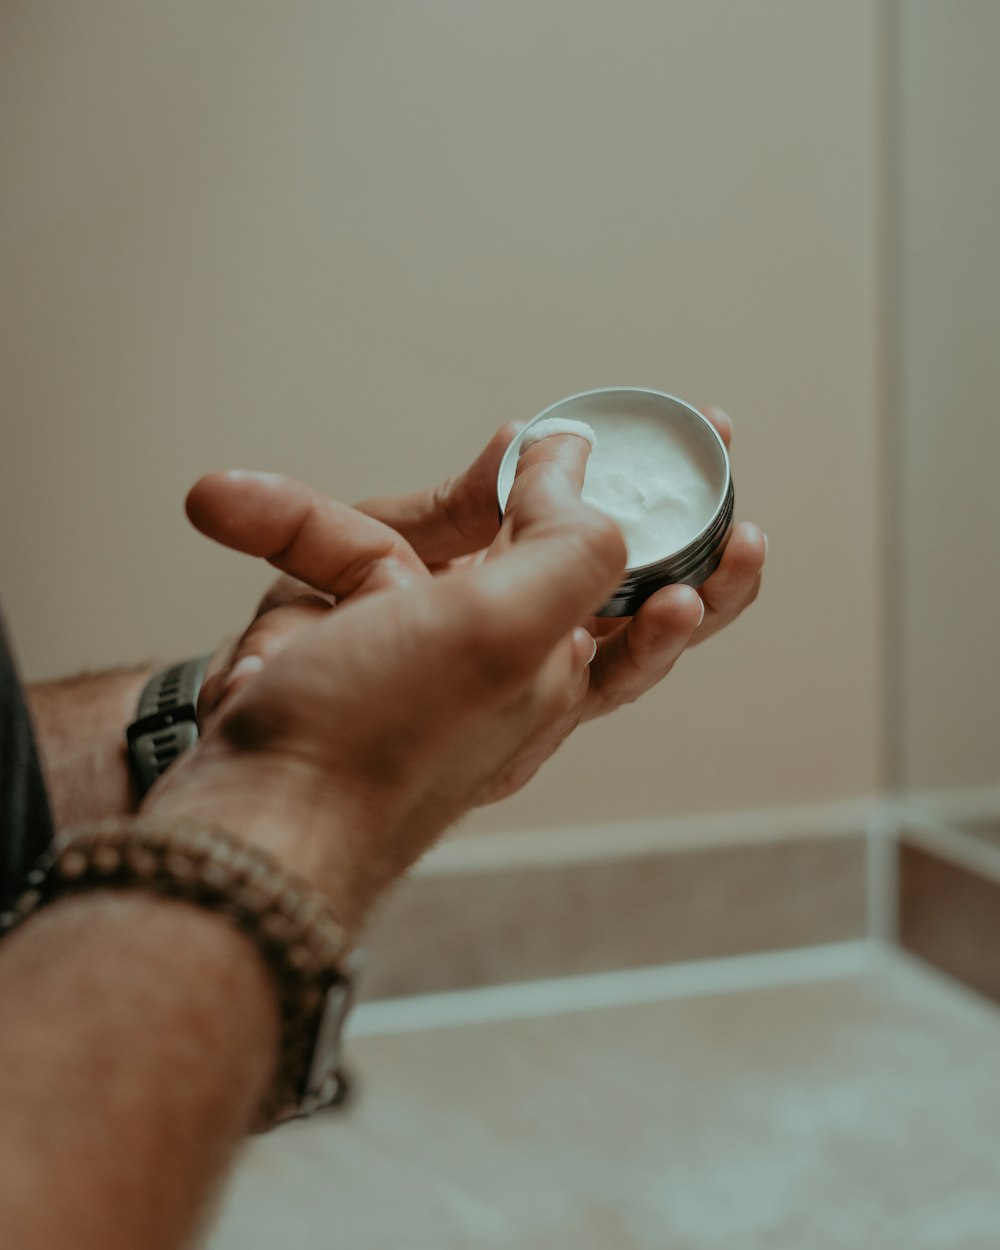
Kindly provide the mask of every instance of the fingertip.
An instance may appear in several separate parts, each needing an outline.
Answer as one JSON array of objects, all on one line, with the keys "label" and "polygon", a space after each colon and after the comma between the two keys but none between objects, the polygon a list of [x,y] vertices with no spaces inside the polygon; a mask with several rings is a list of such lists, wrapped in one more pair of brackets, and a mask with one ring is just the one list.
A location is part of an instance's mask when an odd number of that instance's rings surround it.
[{"label": "fingertip", "polygon": [[676,584],[659,589],[644,603],[630,623],[625,634],[628,654],[647,678],[654,673],[656,681],[670,670],[678,658],[690,644],[704,617],[705,605],[695,588],[682,584]]},{"label": "fingertip", "polygon": [[251,676],[261,671],[264,666],[264,660],[261,656],[254,654],[247,654],[239,659],[226,676],[223,689],[225,693],[231,693],[235,686]]},{"label": "fingertip", "polygon": [[497,432],[494,436],[494,441],[500,443],[505,450],[521,432],[526,427],[527,422],[520,420],[516,420],[505,423]]},{"label": "fingertip", "polygon": [[211,472],[201,476],[190,488],[185,499],[185,513],[193,525],[201,531],[205,528],[210,512],[214,505],[220,488],[220,479],[226,478],[223,472]]},{"label": "fingertip", "polygon": [[525,427],[526,421],[510,421],[499,427],[468,469],[455,480],[459,482],[464,478],[474,477],[478,482],[478,474],[482,469],[490,479],[495,479],[501,461],[509,446]]},{"label": "fingertip", "polygon": [[674,589],[674,599],[675,609],[689,626],[692,632],[701,624],[705,615],[705,603],[695,588],[685,584],[679,584]]},{"label": "fingertip", "polygon": [[685,584],[675,584],[663,588],[650,597],[638,612],[656,633],[692,633],[703,621],[705,614],[705,604],[697,590]]},{"label": "fingertip", "polygon": [[736,550],[742,554],[750,561],[754,562],[757,568],[762,567],[768,554],[768,537],[759,526],[750,522],[740,522],[734,529],[730,542],[736,539]]},{"label": "fingertip", "polygon": [[204,726],[207,720],[216,709],[222,697],[224,677],[224,672],[220,670],[213,673],[209,673],[206,677],[197,698],[197,715],[199,723]]},{"label": "fingertip", "polygon": [[280,474],[240,469],[210,471],[198,479],[189,491],[185,501],[185,509],[189,519],[201,530],[212,522],[220,506],[231,504],[235,498],[252,496],[255,489],[262,487],[269,491],[282,487],[288,480]]},{"label": "fingertip", "polygon": [[527,477],[544,477],[547,483],[561,483],[572,488],[577,497],[582,490],[588,461],[593,445],[584,437],[570,433],[560,433],[541,438],[522,446],[518,462],[515,483]]},{"label": "fingertip", "polygon": [[573,633],[573,651],[576,668],[588,668],[597,654],[597,641],[589,631],[582,627],[577,627]]},{"label": "fingertip", "polygon": [[272,486],[279,485],[286,480],[282,475],[270,472],[237,469],[225,470],[220,475],[230,482],[237,483],[247,482]]},{"label": "fingertip", "polygon": [[727,412],[716,406],[709,406],[701,410],[715,427],[727,448],[731,446],[733,434],[733,421]]}]

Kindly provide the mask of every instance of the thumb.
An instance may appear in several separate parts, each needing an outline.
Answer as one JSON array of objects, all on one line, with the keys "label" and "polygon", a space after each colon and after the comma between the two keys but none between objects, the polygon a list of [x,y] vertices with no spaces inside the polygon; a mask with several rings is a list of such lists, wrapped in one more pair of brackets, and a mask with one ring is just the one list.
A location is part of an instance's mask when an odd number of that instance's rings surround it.
[{"label": "thumb", "polygon": [[600,607],[619,581],[626,562],[626,547],[621,531],[612,519],[583,502],[580,497],[590,446],[586,439],[560,432],[528,445],[520,459],[501,534],[480,572],[485,586],[507,627],[527,642],[534,637],[545,650]]}]

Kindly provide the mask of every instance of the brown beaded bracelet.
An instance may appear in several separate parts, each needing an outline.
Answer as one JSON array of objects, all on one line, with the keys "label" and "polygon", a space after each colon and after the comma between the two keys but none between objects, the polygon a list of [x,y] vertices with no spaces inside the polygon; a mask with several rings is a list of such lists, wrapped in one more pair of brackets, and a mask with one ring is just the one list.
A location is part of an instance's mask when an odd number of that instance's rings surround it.
[{"label": "brown beaded bracelet", "polygon": [[160,825],[140,818],[106,822],[65,834],[28,875],[26,887],[10,911],[0,915],[0,937],[12,930],[49,903],[65,896],[101,889],[144,889],[165,897],[190,902],[225,916],[254,942],[275,978],[282,1024],[279,1059],[274,1082],[253,1126],[256,1132],[336,1101],[340,1028],[351,999],[353,978],[345,968],[349,948],[345,934],[333,917],[325,897],[279,865],[265,852],[243,842],[224,830],[185,824]]}]

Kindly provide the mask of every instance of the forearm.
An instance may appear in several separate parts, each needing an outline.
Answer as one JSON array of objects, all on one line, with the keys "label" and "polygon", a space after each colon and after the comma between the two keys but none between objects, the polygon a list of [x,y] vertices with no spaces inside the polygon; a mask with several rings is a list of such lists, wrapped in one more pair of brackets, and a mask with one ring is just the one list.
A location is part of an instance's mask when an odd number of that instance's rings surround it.
[{"label": "forearm", "polygon": [[0,1033],[0,1212],[5,1241],[28,1250],[172,1250],[189,1244],[267,1087],[276,1061],[278,1014],[270,974],[251,943],[227,921],[190,905],[136,893],[94,894],[53,904],[0,944],[0,995],[5,1024]]},{"label": "forearm", "polygon": [[134,810],[137,800],[125,750],[125,727],[134,718],[138,697],[152,670],[147,667],[90,674],[28,686],[27,696],[57,826],[124,814]]}]

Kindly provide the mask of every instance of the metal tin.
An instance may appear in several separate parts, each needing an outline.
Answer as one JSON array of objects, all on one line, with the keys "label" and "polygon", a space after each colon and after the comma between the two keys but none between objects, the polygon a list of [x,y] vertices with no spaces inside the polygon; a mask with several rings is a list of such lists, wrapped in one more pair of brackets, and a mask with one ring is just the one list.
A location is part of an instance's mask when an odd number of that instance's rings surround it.
[{"label": "metal tin", "polygon": [[695,408],[670,394],[644,388],[622,387],[586,391],[564,398],[536,415],[510,444],[499,467],[497,488],[501,517],[512,488],[523,438],[530,428],[542,420],[556,417],[588,422],[589,417],[654,416],[693,437],[707,452],[718,482],[717,506],[711,520],[692,541],[679,550],[666,552],[656,562],[627,567],[617,591],[596,615],[607,617],[631,616],[654,591],[666,585],[681,583],[696,587],[704,583],[720,563],[730,533],[734,511],[734,492],[728,452],[714,425]]}]

